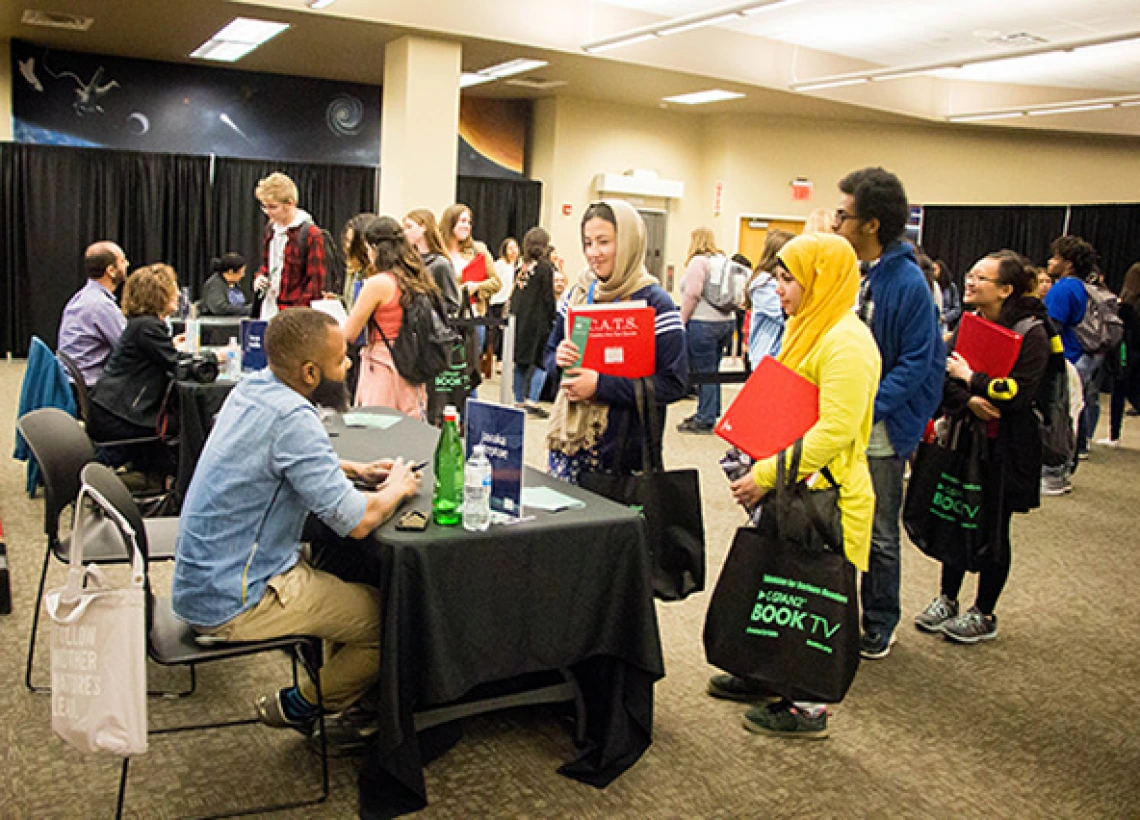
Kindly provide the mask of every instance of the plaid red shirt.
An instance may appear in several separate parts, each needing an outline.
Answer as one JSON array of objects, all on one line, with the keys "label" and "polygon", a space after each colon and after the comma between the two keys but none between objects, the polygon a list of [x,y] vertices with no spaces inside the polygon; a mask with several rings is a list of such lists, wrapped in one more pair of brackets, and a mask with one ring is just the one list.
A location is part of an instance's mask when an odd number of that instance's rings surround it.
[{"label": "plaid red shirt", "polygon": [[[279,309],[298,306],[308,306],[311,302],[322,298],[326,276],[326,253],[323,235],[315,223],[309,222],[306,255],[302,258],[298,240],[301,225],[288,228],[286,245],[284,249],[280,291],[276,301]],[[272,225],[266,228],[264,237],[262,263],[259,274],[268,275],[268,254],[273,235]]]}]

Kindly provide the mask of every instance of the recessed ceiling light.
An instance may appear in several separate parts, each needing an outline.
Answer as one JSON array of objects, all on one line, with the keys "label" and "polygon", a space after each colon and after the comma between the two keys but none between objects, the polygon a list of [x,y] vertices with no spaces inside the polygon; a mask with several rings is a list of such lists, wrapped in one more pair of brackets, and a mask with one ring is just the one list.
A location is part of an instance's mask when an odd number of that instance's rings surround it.
[{"label": "recessed ceiling light", "polygon": [[308,5],[310,9],[317,10],[323,9],[333,4],[337,0],[311,0]]},{"label": "recessed ceiling light", "polygon": [[289,24],[249,18],[238,17],[217,32],[205,43],[192,52],[190,56],[210,60],[230,62],[236,61],[289,27]]},{"label": "recessed ceiling light", "polygon": [[94,17],[66,13],[31,9],[26,9],[23,13],[21,20],[22,24],[85,32],[90,29],[94,21]]},{"label": "recessed ceiling light", "polygon": [[480,70],[477,73],[496,79],[513,76],[544,67],[548,65],[547,61],[523,58],[519,58]]},{"label": "recessed ceiling light", "polygon": [[742,98],[745,94],[718,89],[713,89],[704,91],[679,95],[663,98],[665,103],[674,103],[686,105],[698,105]]}]

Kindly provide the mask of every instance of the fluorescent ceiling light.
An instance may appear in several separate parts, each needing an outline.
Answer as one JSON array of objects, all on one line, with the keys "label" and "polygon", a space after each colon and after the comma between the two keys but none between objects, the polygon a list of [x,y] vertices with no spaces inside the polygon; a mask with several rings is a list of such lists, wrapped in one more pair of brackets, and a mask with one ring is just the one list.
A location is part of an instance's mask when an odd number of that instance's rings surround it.
[{"label": "fluorescent ceiling light", "polygon": [[533,59],[519,58],[480,70],[477,73],[496,79],[513,76],[547,66],[549,62]]},{"label": "fluorescent ceiling light", "polygon": [[917,70],[894,73],[887,77],[873,76],[869,78],[872,82],[880,82],[886,80],[895,80],[920,76],[930,76],[933,72],[928,69],[917,69]]},{"label": "fluorescent ceiling light", "polygon": [[1055,108],[1041,109],[1031,109],[1024,112],[1031,116],[1044,116],[1056,114],[1062,114],[1079,113],[1089,111],[1105,110],[1114,108],[1114,104],[1110,103],[1099,103],[1095,104],[1078,105]]},{"label": "fluorescent ceiling light", "polygon": [[599,53],[613,49],[641,43],[657,39],[658,35],[655,33],[646,33],[583,46],[584,50],[589,53]]},{"label": "fluorescent ceiling light", "polygon": [[323,9],[333,4],[337,0],[311,0],[308,5],[310,9],[317,10]]},{"label": "fluorescent ceiling light", "polygon": [[712,26],[732,20],[739,20],[741,17],[741,13],[737,12],[728,13],[700,19],[670,27],[664,28],[655,33],[659,36],[669,36],[686,32],[708,26]]},{"label": "fluorescent ceiling light", "polygon": [[964,123],[989,120],[995,120],[1016,118],[1024,116],[1025,112],[1019,111],[1012,111],[1010,112],[1000,112],[953,116],[947,118],[951,122],[960,123]]},{"label": "fluorescent ceiling light", "polygon": [[709,90],[663,98],[665,102],[676,103],[686,105],[697,105],[742,98],[745,94],[717,89]]},{"label": "fluorescent ceiling light", "polygon": [[479,73],[463,72],[460,76],[459,85],[460,89],[463,89],[494,81],[496,78]]},{"label": "fluorescent ceiling light", "polygon": [[289,27],[288,24],[269,21],[238,17],[225,26],[194,51],[190,56],[205,59],[229,62],[236,61]]},{"label": "fluorescent ceiling light", "polygon": [[1118,107],[1123,108],[1140,106],[1140,99],[1118,103]]},{"label": "fluorescent ceiling light", "polygon": [[773,2],[769,2],[762,5],[754,6],[750,8],[742,9],[740,13],[745,16],[750,16],[803,2],[803,0],[773,0]]},{"label": "fluorescent ceiling light", "polygon": [[870,78],[866,77],[857,77],[855,78],[838,79],[832,80],[792,85],[796,91],[807,91],[818,90],[855,85],[870,82]]}]

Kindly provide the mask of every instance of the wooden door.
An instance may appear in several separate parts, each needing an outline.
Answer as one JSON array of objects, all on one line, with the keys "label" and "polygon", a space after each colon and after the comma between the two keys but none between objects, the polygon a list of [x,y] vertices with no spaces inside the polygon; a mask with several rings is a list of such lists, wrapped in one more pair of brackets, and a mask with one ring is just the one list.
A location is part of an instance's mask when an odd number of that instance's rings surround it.
[{"label": "wooden door", "polygon": [[805,224],[803,220],[770,219],[762,217],[740,217],[737,251],[747,257],[754,266],[760,259],[769,230],[784,230],[797,235],[801,233]]}]

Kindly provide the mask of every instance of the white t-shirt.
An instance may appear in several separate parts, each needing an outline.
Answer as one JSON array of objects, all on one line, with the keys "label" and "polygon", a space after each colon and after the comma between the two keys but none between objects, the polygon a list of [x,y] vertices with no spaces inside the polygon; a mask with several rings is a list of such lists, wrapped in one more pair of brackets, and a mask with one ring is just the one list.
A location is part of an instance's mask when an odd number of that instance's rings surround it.
[{"label": "white t-shirt", "polygon": [[513,285],[516,270],[515,266],[505,260],[501,259],[495,262],[495,270],[502,284],[499,290],[491,298],[490,303],[493,305],[501,305],[506,303],[510,295]]}]

